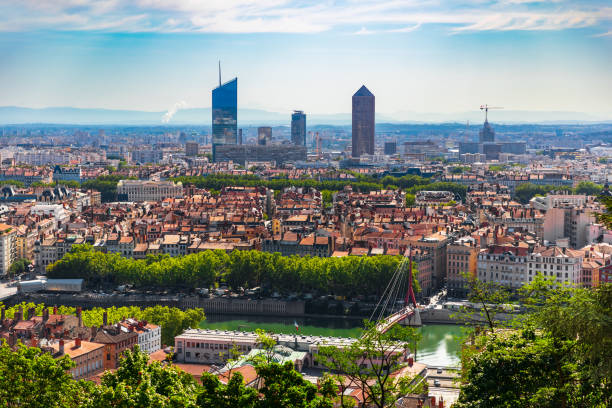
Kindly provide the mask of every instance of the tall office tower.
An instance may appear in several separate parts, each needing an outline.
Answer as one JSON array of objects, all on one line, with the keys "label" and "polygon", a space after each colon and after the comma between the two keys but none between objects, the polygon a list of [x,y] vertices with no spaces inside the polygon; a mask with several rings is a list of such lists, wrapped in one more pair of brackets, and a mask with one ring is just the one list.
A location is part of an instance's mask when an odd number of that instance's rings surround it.
[{"label": "tall office tower", "polygon": [[272,143],[272,128],[270,127],[258,127],[258,145],[266,146],[267,145],[271,145]]},{"label": "tall office tower", "polygon": [[301,111],[295,110],[291,116],[291,139],[293,144],[295,145],[306,146],[306,115]]},{"label": "tall office tower", "polygon": [[374,155],[375,131],[375,97],[364,85],[352,96],[352,157],[358,157],[364,154]]},{"label": "tall office tower", "polygon": [[480,143],[490,142],[494,142],[495,138],[495,132],[488,122],[488,119],[485,119],[485,121],[483,127],[479,132],[479,139]]},{"label": "tall office tower", "polygon": [[237,77],[223,84],[221,82],[221,76],[219,71],[219,87],[212,90],[212,133],[213,159],[216,145],[237,144]]},{"label": "tall office tower", "polygon": [[238,145],[242,145],[243,143],[243,130],[242,128],[238,130]]}]

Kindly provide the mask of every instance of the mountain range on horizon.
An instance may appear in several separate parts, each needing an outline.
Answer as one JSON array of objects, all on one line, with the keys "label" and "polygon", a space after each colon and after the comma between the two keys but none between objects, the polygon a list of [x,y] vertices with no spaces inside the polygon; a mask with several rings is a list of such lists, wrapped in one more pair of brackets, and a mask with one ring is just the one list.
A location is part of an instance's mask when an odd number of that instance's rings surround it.
[{"label": "mountain range on horizon", "polygon": [[[191,108],[181,109],[172,115],[168,123],[162,120],[169,115],[164,111],[150,111],[88,108],[60,107],[34,108],[3,106],[0,110],[0,124],[7,125],[30,124],[116,125],[211,125],[211,108]],[[612,122],[612,117],[605,117],[587,113],[577,112],[549,111],[498,110],[489,114],[490,121],[498,123],[549,123]],[[424,113],[409,111],[400,111],[393,113],[376,113],[376,123],[438,123],[453,122],[464,123],[468,121],[475,124],[483,122],[485,116],[479,111],[448,113]],[[258,109],[238,108],[239,125],[290,125],[290,111],[283,113]],[[351,121],[351,113],[319,114],[310,114],[306,112],[308,125],[349,125]]]}]

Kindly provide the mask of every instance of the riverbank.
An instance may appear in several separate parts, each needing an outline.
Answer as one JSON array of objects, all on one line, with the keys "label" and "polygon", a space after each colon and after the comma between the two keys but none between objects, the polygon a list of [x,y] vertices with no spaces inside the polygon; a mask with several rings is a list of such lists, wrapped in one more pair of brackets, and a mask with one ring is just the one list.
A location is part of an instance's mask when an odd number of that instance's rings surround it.
[{"label": "riverbank", "polygon": [[[226,330],[253,331],[258,328],[275,333],[312,335],[330,337],[348,337],[357,338],[362,334],[362,319],[355,319],[311,317],[266,317],[218,315],[207,315],[207,319],[200,323],[199,327],[209,329]],[[463,327],[458,325],[438,324],[427,324],[417,329],[421,333],[422,338],[417,347],[417,360],[434,367],[454,367],[459,365],[460,339],[463,332]],[[295,322],[299,326],[296,331]]]}]

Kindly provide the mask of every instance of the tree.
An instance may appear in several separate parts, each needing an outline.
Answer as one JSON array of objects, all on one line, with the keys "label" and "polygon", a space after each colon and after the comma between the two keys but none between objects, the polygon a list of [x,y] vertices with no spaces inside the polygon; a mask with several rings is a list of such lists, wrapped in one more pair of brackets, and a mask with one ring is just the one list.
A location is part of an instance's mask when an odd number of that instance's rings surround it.
[{"label": "tree", "polygon": [[12,263],[10,267],[9,268],[9,275],[14,276],[27,272],[28,272],[28,267],[31,263],[31,261],[27,259],[21,258]]},{"label": "tree", "polygon": [[323,366],[337,374],[332,377],[340,390],[340,403],[342,407],[351,406],[353,402],[352,398],[344,396],[344,391],[349,387],[361,389],[364,400],[364,406],[373,406],[381,408],[394,406],[398,398],[410,392],[419,392],[425,384],[416,379],[405,376],[393,376],[407,364],[404,357],[407,351],[414,347],[420,336],[414,328],[395,325],[386,333],[381,333],[374,323],[365,322],[365,327],[363,336],[351,344],[342,348],[334,346],[320,346],[317,359]]},{"label": "tree", "polygon": [[134,351],[126,350],[115,373],[108,371],[102,376],[102,385],[95,390],[90,408],[125,407],[143,408],[154,407],[162,408],[179,407],[196,407],[196,400],[197,386],[193,377],[172,365],[163,365],[158,361],[149,362],[149,356],[139,351],[138,346],[135,346]]},{"label": "tree", "polygon": [[597,195],[601,192],[602,188],[603,187],[590,181],[580,181],[574,190],[575,194],[596,195]]},{"label": "tree", "polygon": [[414,206],[416,201],[416,197],[414,194],[406,193],[406,201],[405,203],[406,207],[412,207]]},{"label": "tree", "polygon": [[215,375],[208,373],[203,373],[201,378],[202,386],[201,391],[197,397],[197,406],[204,408],[232,408],[237,407],[254,408],[258,399],[258,394],[256,388],[250,388],[245,386],[243,377],[241,373],[230,374],[227,385],[223,384]]},{"label": "tree", "polygon": [[554,281],[538,275],[534,280],[519,291],[519,296],[527,312],[513,323],[514,329],[495,328],[484,334],[472,336],[472,342],[464,344],[462,352],[462,381],[461,392],[457,406],[461,408],[480,407],[607,407],[612,404],[612,285],[604,283],[597,288],[587,289],[558,285]]},{"label": "tree", "polygon": [[549,185],[537,185],[530,183],[524,183],[519,185],[515,189],[515,196],[521,203],[525,204],[529,202],[534,196],[539,195],[545,195],[556,187]]},{"label": "tree", "polygon": [[546,407],[550,408],[575,407],[594,407],[598,405],[585,404],[572,397],[573,387],[570,380],[575,369],[574,365],[564,358],[571,351],[572,343],[560,341],[550,337],[537,335],[532,331],[499,332],[478,337],[475,346],[468,351],[464,349],[462,356],[463,383],[457,404],[453,407],[462,408],[514,407],[521,408],[536,408]]},{"label": "tree", "polygon": [[287,361],[282,365],[275,362],[256,366],[257,375],[262,379],[263,385],[258,389],[263,398],[255,405],[259,408],[287,407],[298,408],[332,408],[335,395],[335,388],[327,378],[323,380],[319,390],[316,386],[303,378],[303,376],[295,370],[292,362]]},{"label": "tree", "polygon": [[484,282],[469,273],[462,273],[468,289],[468,295],[469,305],[462,306],[460,312],[454,315],[453,317],[464,322],[465,324],[480,327],[484,322],[492,332],[501,323],[496,317],[501,313],[507,312],[507,308],[510,298],[510,293],[507,288],[499,284],[491,282]]},{"label": "tree", "polygon": [[14,352],[3,339],[0,348],[0,406],[5,407],[34,407],[39,408],[56,407],[60,408],[71,407],[77,408],[86,405],[89,401],[88,384],[74,381],[68,370],[74,367],[74,363],[66,356],[55,360],[51,354],[43,352],[40,348],[27,347],[19,344]]}]

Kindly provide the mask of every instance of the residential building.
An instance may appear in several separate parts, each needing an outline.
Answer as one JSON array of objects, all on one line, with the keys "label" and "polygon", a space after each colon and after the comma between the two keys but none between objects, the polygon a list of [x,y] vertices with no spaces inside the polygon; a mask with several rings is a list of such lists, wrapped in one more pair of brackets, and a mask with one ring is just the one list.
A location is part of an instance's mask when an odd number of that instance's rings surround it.
[{"label": "residential building", "polygon": [[60,358],[66,355],[76,364],[69,370],[75,380],[86,379],[101,373],[107,368],[104,365],[104,345],[96,342],[85,341],[77,338],[73,340],[66,340],[62,339],[58,340],[41,340],[40,345],[43,349],[50,346],[54,351],[54,357]]},{"label": "residential building", "polygon": [[163,151],[158,149],[139,149],[131,151],[131,158],[132,162],[144,164],[149,163],[158,163],[163,160]]},{"label": "residential building", "polygon": [[117,323],[129,331],[131,330],[138,333],[138,345],[141,351],[150,354],[162,348],[161,339],[161,327],[148,322],[131,318],[129,318]]},{"label": "residential building", "polygon": [[186,142],[185,147],[185,152],[186,156],[194,157],[198,155],[199,153],[199,144],[196,142]]},{"label": "residential building", "polygon": [[305,146],[291,145],[282,145],[277,145],[217,145],[215,148],[215,162],[231,161],[243,165],[248,162],[273,162],[278,166],[288,162],[306,161],[307,155],[307,149]]},{"label": "residential building", "polygon": [[467,281],[463,274],[467,274],[473,277],[477,277],[478,259],[480,248],[475,239],[470,236],[457,239],[447,246],[447,289],[450,296],[465,297],[468,292],[466,285]]},{"label": "residential building", "polygon": [[12,226],[4,224],[0,224],[0,276],[6,276],[12,263],[16,260],[16,246],[15,242],[17,233],[15,228]]},{"label": "residential building", "polygon": [[118,324],[109,326],[105,324],[100,328],[95,329],[95,332],[92,336],[92,342],[103,344],[104,351],[103,364],[104,370],[115,369],[118,367],[119,360],[123,352],[127,350],[132,350],[135,345],[138,344],[138,333],[131,328],[127,328]]}]

